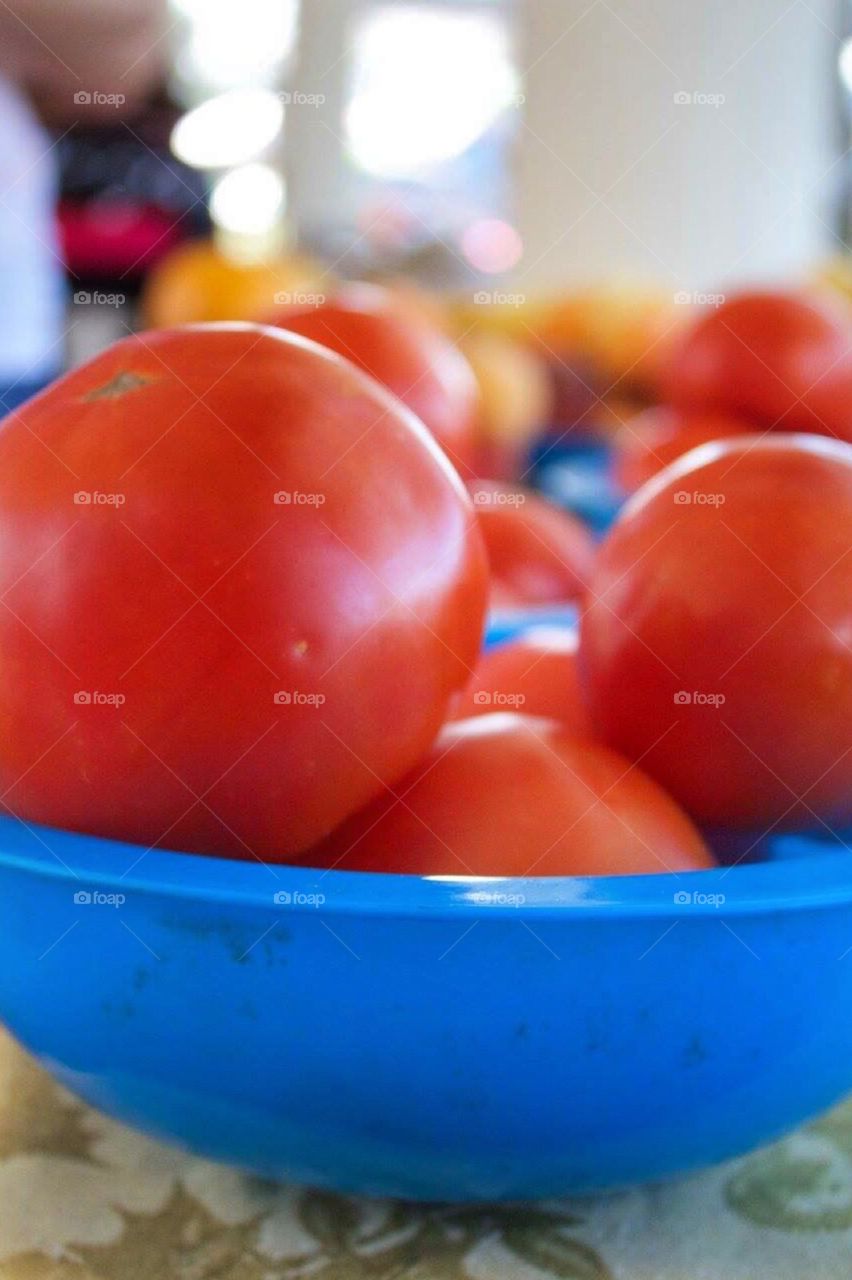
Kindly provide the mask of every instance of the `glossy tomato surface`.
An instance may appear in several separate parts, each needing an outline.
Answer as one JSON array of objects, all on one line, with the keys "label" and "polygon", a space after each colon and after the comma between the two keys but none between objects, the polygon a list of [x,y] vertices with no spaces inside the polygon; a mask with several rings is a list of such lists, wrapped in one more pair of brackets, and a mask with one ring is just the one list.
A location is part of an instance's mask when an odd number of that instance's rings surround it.
[{"label": "glossy tomato surface", "polygon": [[317,866],[430,875],[532,876],[551,875],[612,875],[702,869],[714,863],[692,822],[661,788],[616,753],[572,736],[552,721],[501,713],[455,722],[445,727],[429,754],[405,780],[343,825],[302,860]]},{"label": "glossy tomato surface", "polygon": [[347,358],[399,397],[428,427],[463,476],[468,477],[474,453],[479,394],[474,374],[464,356],[443,332],[380,286],[357,283],[344,286],[320,305],[301,309],[287,307],[274,321],[276,325],[313,340]]},{"label": "glossy tomato surface", "polygon": [[516,640],[496,646],[483,654],[468,686],[453,704],[453,719],[459,719],[501,711],[517,711],[529,716],[555,719],[575,735],[584,736],[591,735],[592,729],[581,697],[577,667],[577,633],[573,628],[535,627]]},{"label": "glossy tomato surface", "polygon": [[711,441],[725,439],[755,432],[753,423],[729,413],[694,410],[680,411],[669,406],[659,405],[647,409],[626,422],[614,441],[613,468],[616,481],[622,490],[630,494],[664,468],[692,449]]},{"label": "glossy tomato surface", "polygon": [[664,398],[682,407],[742,414],[763,427],[793,431],[807,430],[852,440],[852,326],[847,309],[830,304],[822,297],[781,290],[734,294],[716,309],[704,312],[673,347],[663,384]]},{"label": "glossy tomato surface", "polygon": [[773,436],[705,445],[662,472],[629,501],[601,547],[581,627],[580,670],[592,718],[608,743],[640,763],[697,817],[716,824],[761,828],[849,824],[852,811],[852,446],[814,436]]},{"label": "glossy tomato surface", "polygon": [[437,733],[452,695],[466,683],[479,651],[486,587],[483,549],[468,498],[444,456],[419,423],[381,389],[337,356],[276,329],[226,323],[144,334],[119,343],[5,419],[0,435],[0,693],[0,785],[7,808],[29,820],[169,848],[280,860],[307,846],[419,760]]},{"label": "glossy tomato surface", "polygon": [[575,516],[527,488],[490,480],[476,480],[469,485],[488,555],[492,585],[492,603],[496,608],[575,601],[581,597],[591,572],[596,552],[595,541],[588,527]]}]

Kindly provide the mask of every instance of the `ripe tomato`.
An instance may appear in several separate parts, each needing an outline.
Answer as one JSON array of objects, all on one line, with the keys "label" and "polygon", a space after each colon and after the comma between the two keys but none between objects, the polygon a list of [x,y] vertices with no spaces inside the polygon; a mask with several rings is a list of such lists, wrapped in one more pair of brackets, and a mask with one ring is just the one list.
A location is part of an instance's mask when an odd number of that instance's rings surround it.
[{"label": "ripe tomato", "polygon": [[372,381],[328,351],[272,328],[222,323],[128,338],[64,378],[5,420],[0,436],[0,712],[0,787],[8,807],[28,820],[166,847],[280,861],[312,843],[420,759],[441,726],[450,698],[467,680],[478,653],[487,585],[483,549],[469,502],[451,467],[420,424]]},{"label": "ripe tomato", "polygon": [[304,860],[315,866],[428,875],[522,876],[527,875],[613,875],[692,870],[714,865],[697,830],[674,802],[642,772],[608,749],[575,739],[554,722],[511,714],[496,714],[448,724],[423,762],[399,784],[346,822]]},{"label": "ripe tomato", "polygon": [[604,740],[640,763],[698,818],[722,825],[790,827],[852,820],[852,497],[852,446],[812,436],[772,436],[706,444],[661,473],[629,501],[601,547],[581,625],[580,672],[592,719]]},{"label": "ripe tomato", "polygon": [[596,550],[594,539],[586,526],[576,517],[528,489],[486,480],[476,480],[469,485],[487,550],[492,580],[492,605],[499,607],[553,603],[576,600],[582,595],[591,572]]},{"label": "ripe tomato", "polygon": [[741,418],[717,412],[681,411],[668,406],[658,405],[645,410],[628,421],[617,435],[614,446],[613,467],[616,481],[626,493],[633,492],[654,475],[692,449],[707,442],[734,437],[754,431],[754,425]]},{"label": "ripe tomato", "polygon": [[736,294],[716,309],[704,312],[674,346],[663,382],[664,398],[681,407],[741,414],[768,428],[814,431],[852,441],[852,328],[846,310],[830,305],[824,298],[794,292],[768,291]]},{"label": "ripe tomato", "polygon": [[566,628],[536,627],[513,642],[500,645],[484,653],[475,669],[473,679],[453,705],[453,720],[504,710],[513,710],[530,716],[554,719],[576,736],[591,736],[591,727],[581,698],[577,669],[577,632]]},{"label": "ripe tomato", "polygon": [[276,325],[316,341],[345,357],[387,387],[423,421],[464,476],[471,474],[479,396],[473,372],[462,354],[442,332],[379,286],[359,283],[346,285],[321,305],[304,309],[287,308],[273,319]]}]

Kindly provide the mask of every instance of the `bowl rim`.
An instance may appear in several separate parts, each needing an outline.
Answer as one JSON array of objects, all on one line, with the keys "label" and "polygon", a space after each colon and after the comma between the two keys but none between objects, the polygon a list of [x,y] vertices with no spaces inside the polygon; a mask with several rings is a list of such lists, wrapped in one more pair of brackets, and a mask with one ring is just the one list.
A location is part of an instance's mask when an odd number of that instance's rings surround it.
[{"label": "bowl rim", "polygon": [[852,859],[841,850],[698,871],[603,877],[518,877],[416,876],[404,874],[315,869],[309,866],[247,861],[158,849],[28,823],[15,817],[0,817],[0,875],[17,872],[67,883],[72,890],[125,895],[148,895],[277,911],[393,917],[483,920],[501,916],[569,919],[655,917],[673,920],[765,914],[852,905]]}]

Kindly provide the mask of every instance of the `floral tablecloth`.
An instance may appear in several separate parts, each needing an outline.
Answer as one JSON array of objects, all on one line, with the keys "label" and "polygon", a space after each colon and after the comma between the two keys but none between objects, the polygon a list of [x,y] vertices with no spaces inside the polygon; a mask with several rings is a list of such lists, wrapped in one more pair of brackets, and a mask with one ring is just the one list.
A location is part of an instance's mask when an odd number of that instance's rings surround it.
[{"label": "floral tablecloth", "polygon": [[313,1190],[273,1185],[162,1147],[88,1109],[55,1085],[4,1033],[0,1032],[0,1280],[294,1280],[299,1277],[333,1280],[539,1280],[550,1276],[577,1280],[849,1280],[852,1275],[852,1101],[774,1147],[689,1179],[594,1198],[515,1207],[422,1207],[351,1199]]}]

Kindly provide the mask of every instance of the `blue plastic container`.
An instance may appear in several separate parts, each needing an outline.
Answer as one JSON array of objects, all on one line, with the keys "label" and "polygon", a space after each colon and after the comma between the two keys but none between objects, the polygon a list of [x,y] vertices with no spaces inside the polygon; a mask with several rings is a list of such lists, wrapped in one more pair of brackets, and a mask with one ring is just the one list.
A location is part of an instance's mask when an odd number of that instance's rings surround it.
[{"label": "blue plastic container", "polygon": [[0,1017],[66,1086],[112,1115],[194,1151],[270,1175],[357,1192],[446,1200],[542,1197],[622,1185],[722,1160],[775,1137],[840,1098],[852,1085],[852,859],[833,852],[734,869],[632,878],[459,881],[273,867],[161,852],[4,821],[0,826]]}]

